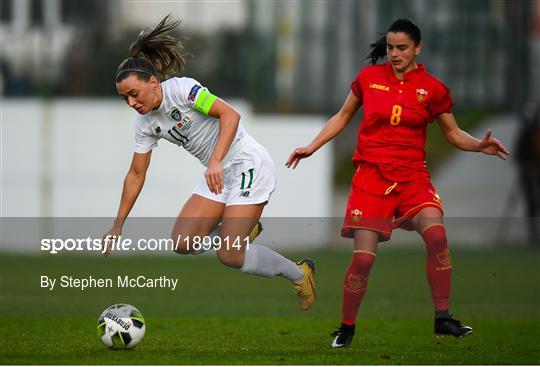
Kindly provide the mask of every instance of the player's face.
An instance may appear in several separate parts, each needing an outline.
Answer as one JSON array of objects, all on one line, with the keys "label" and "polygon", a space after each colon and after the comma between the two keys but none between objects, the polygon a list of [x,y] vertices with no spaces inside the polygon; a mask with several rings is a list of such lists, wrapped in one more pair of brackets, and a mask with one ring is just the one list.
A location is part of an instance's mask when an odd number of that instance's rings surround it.
[{"label": "player's face", "polygon": [[145,114],[153,110],[158,108],[161,102],[161,95],[159,92],[159,83],[154,75],[147,81],[140,79],[135,75],[131,75],[115,85],[119,94],[126,103],[140,114]]},{"label": "player's face", "polygon": [[422,45],[421,42],[417,44],[406,33],[400,32],[388,32],[386,37],[387,43],[387,56],[394,70],[399,73],[404,73],[416,68],[416,57],[420,54]]}]

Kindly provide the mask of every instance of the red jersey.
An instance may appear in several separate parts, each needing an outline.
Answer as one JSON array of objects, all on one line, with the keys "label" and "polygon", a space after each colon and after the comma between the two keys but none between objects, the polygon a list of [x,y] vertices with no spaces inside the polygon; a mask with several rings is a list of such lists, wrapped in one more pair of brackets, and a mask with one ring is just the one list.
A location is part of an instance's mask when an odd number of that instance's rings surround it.
[{"label": "red jersey", "polygon": [[422,64],[418,64],[418,68],[404,74],[403,82],[394,75],[391,65],[388,61],[385,65],[376,65],[365,67],[360,71],[351,85],[351,89],[355,96],[359,98],[364,107],[364,115],[358,135],[358,144],[353,157],[353,163],[357,166],[361,161],[377,165],[381,174],[388,180],[402,182],[428,176],[425,160],[425,150],[426,130],[429,123],[442,113],[451,112],[453,102],[448,89],[438,80],[427,72]]}]

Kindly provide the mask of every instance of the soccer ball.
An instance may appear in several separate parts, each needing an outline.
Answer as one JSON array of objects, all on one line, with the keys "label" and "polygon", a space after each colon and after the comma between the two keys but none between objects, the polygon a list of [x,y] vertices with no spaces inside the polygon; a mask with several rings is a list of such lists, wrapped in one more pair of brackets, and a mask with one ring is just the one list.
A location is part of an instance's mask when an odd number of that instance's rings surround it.
[{"label": "soccer ball", "polygon": [[130,349],[137,345],[143,338],[145,334],[145,321],[140,311],[131,305],[125,304],[115,304],[104,310],[98,320],[97,325],[98,336],[104,345],[110,348],[121,349]]}]

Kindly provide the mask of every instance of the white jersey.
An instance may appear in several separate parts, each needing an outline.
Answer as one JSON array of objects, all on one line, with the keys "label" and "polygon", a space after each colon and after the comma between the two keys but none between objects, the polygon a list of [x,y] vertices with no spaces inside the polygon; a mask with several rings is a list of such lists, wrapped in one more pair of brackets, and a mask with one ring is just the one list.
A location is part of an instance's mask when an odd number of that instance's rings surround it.
[{"label": "white jersey", "polygon": [[[163,138],[183,148],[199,160],[206,167],[213,151],[219,135],[219,119],[208,116],[196,109],[201,104],[201,100],[212,95],[199,83],[193,79],[184,77],[180,78],[174,77],[161,83],[163,95],[163,99],[159,108],[146,114],[138,116],[135,121],[135,146],[134,151],[138,153],[146,153],[159,145],[157,141]],[[222,163],[227,164],[235,154],[242,150],[241,140],[245,138],[251,140],[243,126],[240,122],[236,134],[229,150]]]}]

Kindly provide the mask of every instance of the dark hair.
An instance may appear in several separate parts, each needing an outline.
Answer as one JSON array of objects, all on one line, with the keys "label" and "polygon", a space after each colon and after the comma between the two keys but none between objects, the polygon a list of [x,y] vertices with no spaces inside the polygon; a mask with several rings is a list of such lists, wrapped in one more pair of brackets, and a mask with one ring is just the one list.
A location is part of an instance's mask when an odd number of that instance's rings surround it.
[{"label": "dark hair", "polygon": [[[417,44],[421,42],[421,33],[419,27],[415,23],[408,19],[404,18],[401,18],[394,21],[390,26],[386,32],[402,32],[406,34]],[[371,51],[366,59],[370,59],[370,63],[373,65],[377,64],[378,59],[386,56],[386,49],[387,45],[386,40],[386,34],[380,38],[374,43],[370,44]]]},{"label": "dark hair", "polygon": [[117,84],[132,74],[143,80],[148,81],[152,75],[165,79],[181,72],[185,63],[184,57],[181,53],[183,46],[182,40],[166,34],[178,26],[181,22],[171,20],[171,15],[169,14],[150,32],[141,31],[136,41],[132,43],[129,49],[131,56],[119,64],[115,80]]}]

